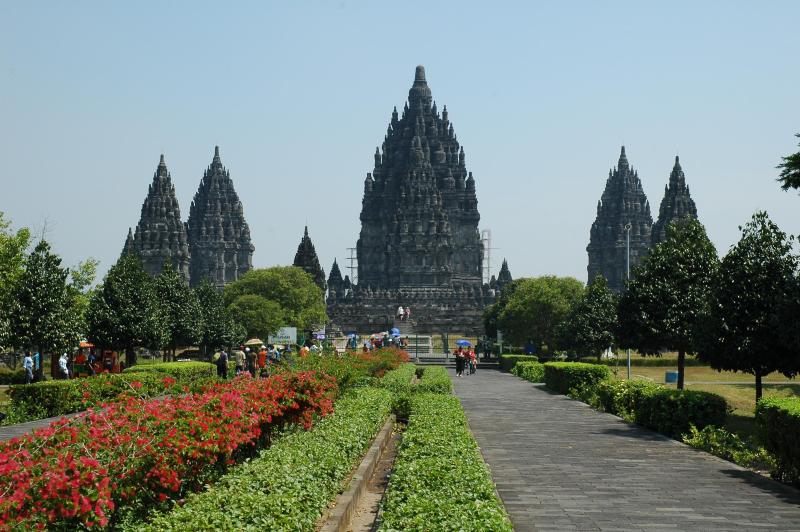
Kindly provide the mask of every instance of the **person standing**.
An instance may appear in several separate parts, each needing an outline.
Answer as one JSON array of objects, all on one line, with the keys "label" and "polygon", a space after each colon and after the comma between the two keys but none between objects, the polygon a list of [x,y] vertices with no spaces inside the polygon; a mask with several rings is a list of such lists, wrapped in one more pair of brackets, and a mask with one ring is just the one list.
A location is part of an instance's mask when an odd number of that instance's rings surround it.
[{"label": "person standing", "polygon": [[87,369],[89,376],[96,376],[96,371],[95,367],[96,359],[93,350],[90,349],[87,357],[86,362]]},{"label": "person standing", "polygon": [[248,372],[250,373],[252,377],[256,377],[256,353],[246,346],[245,350],[245,354]]},{"label": "person standing", "polygon": [[409,306],[406,306],[404,310],[404,321],[409,321],[411,313],[411,310]]},{"label": "person standing", "polygon": [[470,348],[467,353],[467,357],[469,362],[469,374],[474,374],[477,370],[477,358],[474,349]]},{"label": "person standing", "polygon": [[399,306],[397,310],[397,317],[399,321],[402,321],[404,316],[404,310],[403,306]]},{"label": "person standing", "polygon": [[217,376],[223,379],[227,379],[228,355],[224,349],[220,352],[217,362]]},{"label": "person standing", "polygon": [[263,344],[258,353],[258,358],[257,362],[259,370],[259,377],[266,377],[267,353],[267,349]]},{"label": "person standing", "polygon": [[234,351],[233,354],[235,361],[236,368],[235,369],[237,375],[245,371],[245,364],[246,362],[245,357],[244,346],[240,346],[240,348]]},{"label": "person standing", "polygon": [[23,359],[23,368],[25,369],[26,379],[26,384],[30,384],[33,380],[33,371],[34,363],[30,351],[27,351]]},{"label": "person standing", "polygon": [[68,357],[66,352],[63,352],[59,359],[60,378],[68,380],[70,378],[68,364]]},{"label": "person standing", "polygon": [[465,363],[465,358],[464,353],[462,347],[458,347],[454,353],[456,361],[456,377],[462,377],[464,369]]}]

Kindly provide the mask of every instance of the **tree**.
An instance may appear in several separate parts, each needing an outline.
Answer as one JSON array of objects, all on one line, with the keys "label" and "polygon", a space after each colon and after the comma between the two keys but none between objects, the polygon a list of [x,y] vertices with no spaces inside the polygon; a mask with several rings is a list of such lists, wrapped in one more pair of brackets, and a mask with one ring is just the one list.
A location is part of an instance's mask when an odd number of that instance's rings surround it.
[{"label": "tree", "polygon": [[483,316],[484,328],[486,335],[491,338],[496,338],[498,329],[498,321],[500,314],[507,304],[511,296],[514,292],[519,284],[519,279],[512,281],[503,287],[496,301],[485,308]]},{"label": "tree", "polygon": [[255,338],[265,338],[276,332],[284,324],[283,310],[279,303],[254,294],[246,294],[237,297],[228,307],[235,320],[245,328],[248,337]]},{"label": "tree", "polygon": [[79,328],[81,336],[85,336],[87,330],[86,315],[93,290],[92,285],[95,279],[97,267],[100,262],[93,258],[89,258],[81,262],[74,268],[70,269],[70,281],[68,286],[71,302],[70,307],[72,312],[79,323]]},{"label": "tree", "polygon": [[165,321],[155,292],[153,279],[144,269],[140,259],[135,254],[125,254],[110,269],[101,287],[92,295],[87,312],[88,332],[88,339],[97,345],[117,350],[124,350],[126,354],[126,363],[129,367],[136,364],[136,347],[159,348],[166,343]]},{"label": "tree", "polygon": [[[245,295],[257,295],[280,306],[283,325],[294,326],[302,330],[308,330],[327,323],[326,306],[320,289],[314,282],[311,276],[300,268],[290,266],[251,270],[235,281],[225,286],[223,295],[225,302],[229,307],[238,297]],[[234,318],[239,319],[234,313]],[[253,305],[252,301],[247,305]]]},{"label": "tree", "polygon": [[22,228],[14,232],[10,230],[11,223],[5,219],[1,210],[0,212],[0,347],[9,345],[11,341],[11,317],[16,314],[18,306],[14,296],[18,280],[24,271],[25,253],[29,245],[30,235],[28,229]]},{"label": "tree", "polygon": [[575,303],[580,299],[585,285],[576,279],[568,277],[544,276],[535,278],[520,279],[504,307],[500,312],[497,324],[511,342],[520,345],[531,339],[540,347],[546,346],[548,350],[554,350],[557,331]]},{"label": "tree", "polygon": [[[800,189],[800,152],[798,152],[782,158],[783,162],[777,168],[782,169],[778,179],[783,190],[788,190],[789,188]],[[800,137],[800,132],[794,136]]]},{"label": "tree", "polygon": [[209,350],[214,350],[223,347],[241,343],[246,335],[245,331],[235,323],[224,303],[222,293],[213,286],[208,279],[204,279],[194,290],[199,304],[202,326],[200,344],[202,354],[205,356]]},{"label": "tree", "polygon": [[755,375],[756,401],[762,397],[762,376],[778,370],[788,377],[796,375],[800,369],[800,362],[797,357],[797,316],[800,309],[797,273],[798,258],[792,254],[793,238],[786,235],[769,218],[766,212],[757,212],[741,230],[742,237],[723,259],[714,281],[711,297],[710,313],[705,323],[703,338],[698,356],[716,370],[734,370]]},{"label": "tree", "polygon": [[599,361],[602,352],[614,343],[617,320],[617,309],[615,296],[608,287],[608,283],[602,275],[598,275],[587,287],[582,297],[573,307],[569,314],[559,335],[559,346],[597,356]]},{"label": "tree", "polygon": [[196,294],[189,286],[188,282],[179,274],[171,264],[167,263],[160,274],[155,279],[155,290],[164,320],[167,341],[173,361],[178,346],[188,346],[199,342],[201,338],[203,325],[200,304]]},{"label": "tree", "polygon": [[24,269],[16,284],[13,296],[18,305],[11,319],[11,329],[15,344],[19,347],[33,347],[42,353],[70,349],[76,345],[80,338],[80,319],[72,310],[72,295],[67,284],[69,269],[61,267],[61,259],[51,252],[49,244],[42,239],[25,260]]},{"label": "tree", "polygon": [[697,353],[699,325],[708,313],[709,298],[713,277],[719,265],[716,249],[710,241],[702,224],[696,220],[688,218],[668,225],[666,240],[653,248],[634,273],[619,301],[619,338],[623,347],[632,347],[644,354],[660,355],[661,350],[678,351],[678,389],[684,388],[685,361],[686,353]]}]

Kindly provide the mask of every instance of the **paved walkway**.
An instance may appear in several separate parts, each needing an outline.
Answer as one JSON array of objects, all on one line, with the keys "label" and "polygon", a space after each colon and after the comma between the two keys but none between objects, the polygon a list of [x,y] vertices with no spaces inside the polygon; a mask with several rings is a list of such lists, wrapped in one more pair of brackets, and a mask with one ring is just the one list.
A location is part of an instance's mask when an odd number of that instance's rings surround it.
[{"label": "paved walkway", "polygon": [[53,422],[65,417],[70,418],[79,414],[70,414],[65,416],[58,416],[34,421],[4,426],[0,426],[0,441],[6,441],[33,431],[40,428],[44,428],[48,426]]},{"label": "paved walkway", "polygon": [[473,432],[491,470],[499,492],[517,531],[540,530],[800,530],[800,492],[642,428],[630,425],[611,415],[597,412],[584,404],[549,392],[541,386],[495,370],[479,371],[475,375],[453,379],[456,394],[460,397]]}]

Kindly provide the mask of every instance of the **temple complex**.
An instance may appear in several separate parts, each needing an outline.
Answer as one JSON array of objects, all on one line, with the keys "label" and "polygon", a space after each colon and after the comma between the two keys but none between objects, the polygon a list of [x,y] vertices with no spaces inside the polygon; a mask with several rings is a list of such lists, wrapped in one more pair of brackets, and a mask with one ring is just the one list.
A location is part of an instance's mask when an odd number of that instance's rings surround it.
[{"label": "temple complex", "polygon": [[660,206],[658,219],[652,228],[651,240],[653,247],[666,239],[666,229],[671,223],[688,218],[698,219],[697,209],[694,201],[691,197],[684,173],[680,165],[678,156],[676,156],[674,166],[669,178],[669,183],[665,187],[665,193]]},{"label": "temple complex", "polygon": [[[313,244],[308,234],[308,227],[306,226],[304,231],[304,235],[299,245],[294,258],[293,265],[302,269],[311,275],[317,285],[321,290],[324,298],[327,287],[324,271],[321,266]],[[339,279],[341,277],[339,272]]]},{"label": "temple complex", "polygon": [[252,256],[254,248],[251,242],[249,226],[245,220],[242,204],[235,190],[228,170],[222,165],[219,153],[219,147],[215,147],[214,157],[204,175],[190,208],[187,224],[191,257],[190,272],[190,282],[193,287],[206,278],[214,285],[221,288],[226,284],[234,281],[252,268]]},{"label": "temple complex", "polygon": [[244,218],[242,205],[233,187],[229,172],[223,167],[216,146],[213,161],[206,171],[191,206],[188,223],[183,223],[171,178],[162,156],[142,207],[141,216],[135,232],[129,230],[122,254],[135,253],[141,257],[146,271],[155,276],[161,272],[167,260],[194,286],[206,277],[219,288],[236,279],[252,268],[252,255],[254,248],[250,240],[249,228]]},{"label": "temple complex", "polygon": [[346,330],[375,331],[390,325],[396,308],[400,305],[411,307],[415,331],[420,333],[457,332],[465,334],[482,334],[482,308],[493,301],[495,291],[482,283],[482,245],[478,229],[479,219],[475,179],[466,169],[464,149],[459,143],[445,106],[439,113],[427,83],[424,67],[418,66],[402,115],[394,108],[382,147],[376,148],[373,171],[366,176],[360,217],[361,231],[357,244],[358,282],[352,285],[347,278],[342,280],[338,265],[334,263],[329,281],[328,313],[334,323]]},{"label": "temple complex", "polygon": [[160,274],[165,264],[170,263],[188,282],[189,276],[189,261],[190,257],[186,227],[182,221],[180,211],[173,184],[162,154],[147,195],[142,205],[140,218],[134,234],[130,228],[122,254],[135,253],[141,258],[145,271],[154,276]]},{"label": "temple complex", "polygon": [[597,216],[591,228],[590,241],[587,247],[588,257],[588,281],[601,274],[607,279],[610,289],[616,292],[623,291],[627,275],[627,245],[626,241],[629,230],[630,242],[630,268],[635,267],[648,252],[651,242],[652,220],[649,203],[644,192],[638,174],[630,167],[623,145],[617,167],[609,172],[604,192],[597,206]]}]

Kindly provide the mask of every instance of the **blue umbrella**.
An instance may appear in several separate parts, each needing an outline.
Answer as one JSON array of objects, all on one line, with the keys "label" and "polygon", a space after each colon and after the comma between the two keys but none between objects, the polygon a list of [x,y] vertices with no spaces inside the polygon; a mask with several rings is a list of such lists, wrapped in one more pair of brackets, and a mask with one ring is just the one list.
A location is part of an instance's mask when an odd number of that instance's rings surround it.
[{"label": "blue umbrella", "polygon": [[460,339],[456,341],[456,345],[463,347],[465,347],[472,346],[471,342],[467,341],[469,340],[462,339]]},{"label": "blue umbrella", "polygon": [[349,338],[354,338],[356,337],[356,333],[350,333],[346,336]]},{"label": "blue umbrella", "polygon": [[398,331],[399,332],[392,332],[392,336],[395,337],[400,337],[401,335],[402,334]]},{"label": "blue umbrella", "polygon": [[394,335],[398,335],[400,334],[400,330],[397,328],[392,328],[390,331],[391,334]]}]

